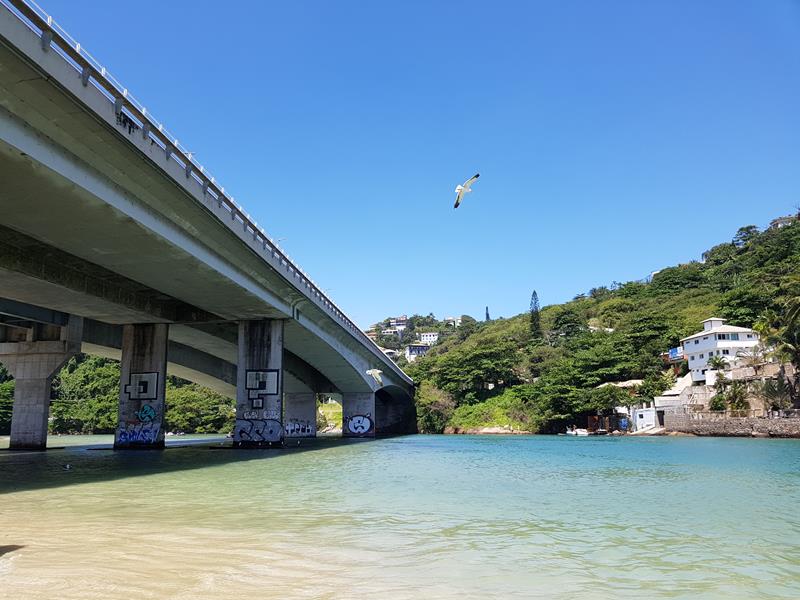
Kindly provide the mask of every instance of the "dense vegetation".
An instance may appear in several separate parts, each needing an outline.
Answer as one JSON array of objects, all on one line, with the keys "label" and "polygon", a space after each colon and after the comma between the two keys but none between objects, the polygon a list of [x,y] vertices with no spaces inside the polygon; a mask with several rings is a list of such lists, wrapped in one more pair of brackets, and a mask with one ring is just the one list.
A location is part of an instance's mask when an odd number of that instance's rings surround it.
[{"label": "dense vegetation", "polygon": [[[703,260],[660,270],[649,279],[594,288],[566,303],[538,309],[538,297],[531,298],[531,311],[513,318],[474,324],[472,333],[448,337],[406,370],[420,383],[417,399],[420,430],[438,433],[448,427],[467,429],[498,425],[531,431],[556,431],[584,415],[607,411],[615,406],[650,399],[669,387],[673,381],[659,354],[678,345],[680,339],[698,330],[702,319],[720,315],[734,325],[752,326],[760,319],[760,326],[778,331],[786,303],[800,294],[800,223],[779,228],[774,227],[762,232],[754,226],[741,227],[730,242],[717,245],[703,254]],[[643,378],[633,402],[627,390],[599,384]],[[727,391],[733,406],[740,391]]]}]

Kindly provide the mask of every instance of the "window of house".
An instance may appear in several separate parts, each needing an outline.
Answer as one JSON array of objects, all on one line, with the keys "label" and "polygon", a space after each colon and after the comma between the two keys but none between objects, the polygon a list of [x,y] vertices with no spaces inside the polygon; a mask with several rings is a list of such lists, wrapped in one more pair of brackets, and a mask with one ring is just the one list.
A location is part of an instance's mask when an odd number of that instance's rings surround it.
[{"label": "window of house", "polygon": [[739,339],[739,334],[738,333],[734,333],[730,334],[730,340],[738,341]]},{"label": "window of house", "polygon": [[753,335],[751,334],[747,334],[747,339],[752,339],[753,337]]},{"label": "window of house", "polygon": [[690,360],[695,360],[695,356],[693,355],[691,355],[690,358]]},{"label": "window of house", "polygon": [[699,353],[699,358],[702,359],[704,358],[704,354],[702,352],[700,355]]},{"label": "window of house", "polygon": [[717,334],[717,336],[716,336],[718,340],[724,340],[728,339],[728,335],[726,334]]},{"label": "window of house", "polygon": [[703,339],[703,340],[707,340],[708,338],[708,336],[704,336]]},{"label": "window of house", "polygon": [[695,339],[694,342],[694,344],[699,344],[699,339]]},{"label": "window of house", "polygon": [[722,352],[725,355],[729,355],[729,350],[727,349],[723,349]]}]

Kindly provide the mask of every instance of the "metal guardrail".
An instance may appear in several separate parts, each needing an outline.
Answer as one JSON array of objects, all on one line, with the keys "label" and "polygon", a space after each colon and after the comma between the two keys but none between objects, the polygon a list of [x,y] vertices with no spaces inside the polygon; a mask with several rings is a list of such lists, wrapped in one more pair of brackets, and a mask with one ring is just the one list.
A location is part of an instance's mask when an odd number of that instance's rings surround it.
[{"label": "metal guardrail", "polygon": [[73,38],[47,13],[32,0],[0,0],[1,4],[40,37],[43,51],[52,49],[77,71],[84,86],[91,84],[101,92],[114,106],[118,119],[125,115],[132,130],[140,131],[144,139],[149,139],[164,150],[167,160],[174,160],[184,171],[187,179],[195,181],[200,187],[204,196],[217,201],[219,207],[230,211],[232,219],[241,221],[244,232],[253,236],[253,240],[261,244],[262,250],[270,254],[285,271],[285,276],[291,281],[298,280],[296,285],[330,315],[336,318],[342,326],[406,379],[412,381],[390,358],[386,357],[376,344],[332,301],[322,291],[304,271],[294,263],[249,215],[206,170],[164,125],[115,78],[78,42]]}]

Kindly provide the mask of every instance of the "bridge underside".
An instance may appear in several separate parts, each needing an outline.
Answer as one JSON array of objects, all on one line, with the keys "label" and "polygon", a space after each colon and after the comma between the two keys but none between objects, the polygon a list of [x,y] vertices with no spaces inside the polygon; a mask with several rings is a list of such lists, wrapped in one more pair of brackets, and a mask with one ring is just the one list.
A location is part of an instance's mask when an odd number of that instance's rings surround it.
[{"label": "bridge underside", "polygon": [[[268,438],[270,405],[284,394],[306,402],[310,393],[339,392],[352,418],[354,436],[408,430],[414,383],[372,344],[278,251],[270,248],[236,205],[212,199],[187,168],[170,159],[172,150],[120,123],[115,101],[93,84],[87,86],[74,68],[8,11],[0,10],[0,326],[0,357],[13,365],[20,393],[38,396],[24,425],[33,436],[41,427],[43,393],[58,363],[80,350],[120,359],[130,381],[121,381],[120,428],[135,415],[150,418],[160,410],[167,367],[175,374],[236,397],[242,432],[253,442]],[[126,430],[117,437],[121,445],[140,435],[163,441],[163,432],[147,420],[149,434]],[[386,388],[381,391],[366,371],[382,369]],[[150,409],[132,408],[131,402],[149,403]]]}]

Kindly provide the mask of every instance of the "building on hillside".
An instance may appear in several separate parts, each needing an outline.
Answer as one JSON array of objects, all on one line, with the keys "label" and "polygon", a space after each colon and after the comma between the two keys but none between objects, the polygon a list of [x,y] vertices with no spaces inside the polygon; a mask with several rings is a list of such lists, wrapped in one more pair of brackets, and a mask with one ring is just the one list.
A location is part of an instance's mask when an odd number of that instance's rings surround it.
[{"label": "building on hillside", "polygon": [[612,333],[615,331],[614,328],[604,327],[592,325],[588,326],[589,331],[594,333],[599,332]]},{"label": "building on hillside", "polygon": [[391,327],[384,329],[381,331],[381,335],[386,336],[392,336],[401,337],[402,333],[402,331],[394,327]]},{"label": "building on hillside", "polygon": [[378,338],[378,333],[375,327],[374,326],[364,331],[366,335],[370,340],[374,341]]},{"label": "building on hillside", "polygon": [[798,216],[794,215],[789,215],[775,218],[770,222],[769,229],[779,229],[793,224],[798,220]]},{"label": "building on hillside", "polygon": [[431,346],[437,343],[440,335],[438,332],[425,332],[418,334],[419,339],[421,343]]},{"label": "building on hillside", "polygon": [[743,351],[752,351],[759,343],[759,337],[756,332],[748,328],[725,325],[725,319],[717,318],[710,318],[703,321],[703,330],[681,340],[684,355],[687,359],[693,382],[707,382],[708,360],[714,356],[720,356],[733,367],[736,363],[737,354]]},{"label": "building on hillside", "polygon": [[402,334],[402,331],[407,328],[407,323],[408,319],[406,315],[390,318],[390,328],[394,328]]},{"label": "building on hillside", "polygon": [[450,325],[456,328],[461,326],[462,322],[462,318],[460,317],[445,317],[444,322],[448,325]]},{"label": "building on hillside", "polygon": [[430,345],[425,344],[421,343],[413,343],[405,347],[405,353],[404,353],[406,360],[410,363],[414,362],[418,358],[425,355],[430,349]]},{"label": "building on hillside", "polygon": [[394,360],[396,360],[400,354],[401,353],[397,350],[385,348],[379,346],[379,349],[388,357]]}]

